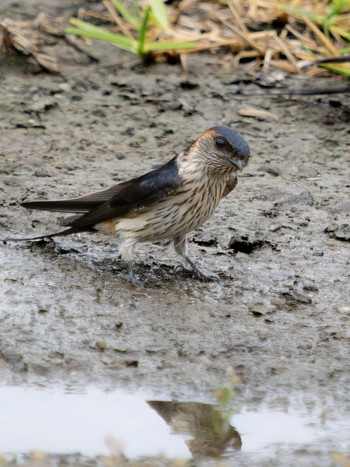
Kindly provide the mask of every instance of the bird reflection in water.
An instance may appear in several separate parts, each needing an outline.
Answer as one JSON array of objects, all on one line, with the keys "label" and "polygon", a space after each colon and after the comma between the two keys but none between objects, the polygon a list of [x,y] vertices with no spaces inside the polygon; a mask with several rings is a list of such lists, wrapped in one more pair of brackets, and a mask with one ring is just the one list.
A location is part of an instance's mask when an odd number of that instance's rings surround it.
[{"label": "bird reflection in water", "polygon": [[165,421],[171,428],[174,433],[187,435],[191,437],[186,443],[194,458],[195,459],[209,457],[218,458],[223,455],[226,450],[240,450],[242,443],[239,433],[227,422],[227,417],[214,405],[196,402],[148,401],[149,406],[155,410]]}]

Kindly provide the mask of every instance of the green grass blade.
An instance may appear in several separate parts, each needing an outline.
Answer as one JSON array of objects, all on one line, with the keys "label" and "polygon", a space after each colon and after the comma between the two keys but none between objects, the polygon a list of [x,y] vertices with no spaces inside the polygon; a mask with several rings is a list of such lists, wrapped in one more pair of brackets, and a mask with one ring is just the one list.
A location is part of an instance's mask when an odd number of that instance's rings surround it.
[{"label": "green grass blade", "polygon": [[347,30],[345,30],[336,26],[331,26],[330,28],[331,32],[338,34],[343,37],[347,40],[350,41],[350,32]]},{"label": "green grass blade", "polygon": [[329,40],[330,36],[330,31],[329,29],[332,16],[325,18],[322,25],[323,29],[323,31],[325,35]]},{"label": "green grass blade", "polygon": [[110,0],[113,5],[122,16],[123,16],[126,21],[136,29],[139,30],[141,26],[140,18],[137,17],[128,11],[128,10],[123,4],[121,0]]},{"label": "green grass blade", "polygon": [[349,5],[348,0],[344,1],[341,1],[337,3],[333,3],[329,6],[331,6],[331,10],[329,14],[324,18],[323,23],[323,30],[326,37],[330,38],[330,28],[331,24],[338,20],[336,19],[342,18],[339,14],[344,7]]},{"label": "green grass blade", "polygon": [[123,37],[129,41],[131,41],[131,39],[127,38],[126,37],[116,33],[112,33],[109,31],[101,27],[93,25],[93,24],[80,20],[76,18],[71,18],[69,22],[78,28],[81,29],[85,31],[98,33],[103,32],[107,34],[110,34],[114,36],[118,36]]},{"label": "green grass blade", "polygon": [[77,19],[71,19],[70,22],[77,27],[68,26],[65,31],[66,34],[72,34],[80,36],[87,37],[108,42],[127,51],[135,53],[136,49],[136,42],[122,35],[118,34],[112,33],[102,28],[98,27]]},{"label": "green grass blade", "polygon": [[147,45],[148,50],[151,51],[159,51],[176,50],[195,49],[196,45],[196,43],[192,42],[175,42],[162,41],[158,42],[152,42]]},{"label": "green grass blade", "polygon": [[336,73],[341,74],[349,78],[350,78],[350,68],[340,67],[342,66],[337,66],[329,64],[320,64],[319,66],[323,67],[327,69]]},{"label": "green grass blade", "polygon": [[145,12],[139,35],[138,42],[138,47],[137,51],[140,56],[145,56],[148,52],[149,51],[147,47],[146,46],[146,41],[147,31],[150,15],[151,10],[149,6],[148,6],[145,11]]},{"label": "green grass blade", "polygon": [[300,16],[304,16],[308,18],[314,22],[318,24],[322,24],[323,20],[323,16],[313,14],[312,12],[308,12],[301,9],[292,7],[288,5],[278,4],[277,7],[282,10],[284,11],[293,13]]},{"label": "green grass blade", "polygon": [[162,30],[166,30],[169,29],[169,23],[166,8],[164,3],[163,0],[149,0],[149,4],[151,8],[154,19],[157,24]]},{"label": "green grass blade", "polygon": [[343,9],[349,9],[350,5],[349,0],[336,0],[338,1],[334,1],[329,5],[331,8],[330,12],[328,16],[332,16],[336,15],[341,14]]}]

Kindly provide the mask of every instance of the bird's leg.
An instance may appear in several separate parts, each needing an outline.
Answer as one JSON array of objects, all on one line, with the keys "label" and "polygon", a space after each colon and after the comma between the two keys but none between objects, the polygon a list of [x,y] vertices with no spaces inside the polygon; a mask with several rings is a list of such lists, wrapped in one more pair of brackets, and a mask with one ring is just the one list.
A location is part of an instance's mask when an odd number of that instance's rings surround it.
[{"label": "bird's leg", "polygon": [[213,276],[208,276],[201,272],[198,268],[188,256],[187,253],[188,248],[187,241],[186,237],[175,237],[173,240],[175,252],[182,257],[191,268],[194,276],[200,280],[204,281],[208,281],[217,280],[217,277]]},{"label": "bird's leg", "polygon": [[134,273],[132,265],[132,261],[134,249],[137,242],[133,239],[127,239],[127,240],[123,242],[120,246],[120,254],[122,259],[126,261],[127,261],[130,281],[135,285],[140,285],[141,283],[137,278]]},{"label": "bird's leg", "polygon": [[141,285],[141,281],[135,276],[132,265],[132,261],[129,261],[127,262],[128,266],[129,278],[132,284],[137,285]]}]

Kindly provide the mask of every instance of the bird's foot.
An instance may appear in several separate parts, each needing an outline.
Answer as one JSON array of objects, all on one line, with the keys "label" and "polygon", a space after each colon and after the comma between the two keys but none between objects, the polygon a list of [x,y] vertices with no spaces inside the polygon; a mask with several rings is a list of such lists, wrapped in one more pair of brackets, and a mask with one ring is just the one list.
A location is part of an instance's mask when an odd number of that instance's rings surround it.
[{"label": "bird's foot", "polygon": [[197,279],[203,282],[219,282],[220,279],[219,278],[217,275],[213,274],[208,275],[203,273],[197,268],[191,271],[192,276]]},{"label": "bird's foot", "polygon": [[194,278],[203,282],[219,282],[219,279],[220,280],[218,276],[214,274],[207,275],[202,272],[195,266],[191,266],[191,270],[189,270],[180,265],[179,265],[175,267],[175,271],[177,271],[181,269],[186,271],[188,273]]},{"label": "bird's foot", "polygon": [[135,286],[138,286],[139,287],[144,285],[141,280],[136,277],[135,275],[131,276],[129,274],[129,279],[131,283]]},{"label": "bird's foot", "polygon": [[129,279],[131,283],[135,286],[139,286],[143,285],[141,281],[135,276],[132,266],[131,262],[129,262],[128,265],[129,275]]},{"label": "bird's foot", "polygon": [[201,272],[198,268],[193,262],[187,255],[182,254],[182,256],[185,260],[187,264],[191,267],[191,272],[186,269],[185,270],[189,272],[195,278],[203,282],[217,282],[219,281],[219,277],[215,275],[207,275]]}]

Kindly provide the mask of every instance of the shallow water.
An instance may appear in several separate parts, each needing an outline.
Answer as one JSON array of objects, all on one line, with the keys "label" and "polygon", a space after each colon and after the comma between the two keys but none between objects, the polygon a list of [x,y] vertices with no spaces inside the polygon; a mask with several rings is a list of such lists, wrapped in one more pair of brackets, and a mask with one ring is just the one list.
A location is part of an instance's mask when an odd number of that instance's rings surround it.
[{"label": "shallow water", "polygon": [[0,416],[1,435],[0,440],[0,453],[17,455],[37,451],[53,454],[79,453],[89,457],[113,454],[117,451],[121,452],[129,459],[160,456],[170,459],[207,459],[214,457],[227,461],[236,460],[271,458],[278,454],[292,456],[296,450],[307,450],[322,447],[323,452],[350,450],[350,423],[348,419],[339,417],[328,421],[317,404],[308,414],[290,404],[287,411],[277,408],[260,407],[254,410],[244,407],[238,409],[231,419],[231,427],[222,437],[216,433],[212,423],[212,405],[196,402],[150,401],[147,394],[127,394],[118,390],[107,392],[90,386],[83,394],[61,389],[39,389],[16,387],[1,387],[0,392],[1,407]]},{"label": "shallow water", "polygon": [[[83,66],[87,59],[63,43],[51,49],[70,64],[59,75],[32,73],[22,58],[1,61],[0,118],[1,145],[0,164],[0,237],[26,237],[56,231],[61,217],[52,213],[24,211],[18,204],[26,200],[76,197],[140,175],[171,159],[205,129],[218,124],[228,125],[244,136],[253,150],[250,164],[239,177],[237,188],[221,203],[212,219],[191,237],[189,255],[203,271],[220,276],[221,282],[202,284],[176,268],[178,260],[166,245],[139,245],[134,270],[146,286],[135,289],[127,280],[127,266],[117,259],[118,246],[114,239],[85,234],[34,244],[0,244],[0,384],[7,387],[0,391],[0,452],[12,453],[18,466],[33,449],[62,454],[49,456],[55,466],[101,466],[100,458],[66,458],[70,451],[92,456],[123,451],[129,460],[128,467],[145,466],[144,459],[165,452],[164,460],[195,457],[196,467],[202,458],[214,455],[231,467],[336,466],[329,454],[334,450],[349,456],[350,371],[348,218],[350,213],[349,113],[347,99],[257,96],[254,75],[243,96],[228,94],[244,87],[245,67],[224,69],[222,54],[188,56],[187,64],[196,74],[185,75],[181,67],[160,63],[153,67],[133,66],[125,52],[96,41],[88,48],[101,62]],[[218,438],[210,425],[212,406],[198,402],[158,402],[167,399],[202,401],[213,400],[213,390],[226,381],[228,369],[241,379],[236,389],[238,407],[232,418],[233,427],[224,438]],[[41,13],[75,15],[77,6],[51,0],[8,1],[1,9],[2,17],[30,19]],[[279,120],[261,122],[240,114],[239,109],[247,105],[271,111]],[[282,85],[294,89],[295,85],[325,88],[331,85],[329,79],[287,79]],[[86,388],[85,392],[60,389],[63,384]],[[148,392],[131,395],[138,388]],[[124,64],[112,68],[110,62]],[[42,386],[44,390],[25,389]]]}]

